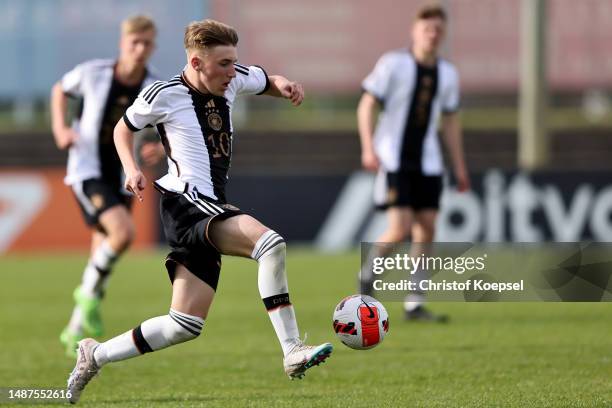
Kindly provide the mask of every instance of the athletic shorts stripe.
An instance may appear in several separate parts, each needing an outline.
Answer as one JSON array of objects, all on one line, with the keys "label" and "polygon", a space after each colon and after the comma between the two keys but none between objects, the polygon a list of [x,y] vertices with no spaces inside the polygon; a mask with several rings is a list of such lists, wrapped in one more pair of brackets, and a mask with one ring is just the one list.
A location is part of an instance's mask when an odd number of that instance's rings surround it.
[{"label": "athletic shorts stripe", "polygon": [[224,212],[224,209],[215,204],[211,202],[208,202],[199,198],[196,198],[195,201],[199,203],[208,205],[208,206],[217,211],[220,213]]},{"label": "athletic shorts stripe", "polygon": [[197,199],[197,201],[192,198],[188,193],[186,193],[182,195],[203,212],[208,215],[218,215],[225,211],[221,210],[223,209],[215,209],[210,203],[203,200]]},{"label": "athletic shorts stripe", "polygon": [[96,214],[96,208],[86,195],[83,190],[83,182],[79,182],[72,185],[73,191],[77,197],[77,198],[84,208],[87,213],[92,216]]},{"label": "athletic shorts stripe", "polygon": [[200,203],[195,202],[193,198],[188,194],[190,193],[186,193],[182,195],[190,202],[203,212],[208,215],[218,215],[218,213],[207,207],[202,206]]}]

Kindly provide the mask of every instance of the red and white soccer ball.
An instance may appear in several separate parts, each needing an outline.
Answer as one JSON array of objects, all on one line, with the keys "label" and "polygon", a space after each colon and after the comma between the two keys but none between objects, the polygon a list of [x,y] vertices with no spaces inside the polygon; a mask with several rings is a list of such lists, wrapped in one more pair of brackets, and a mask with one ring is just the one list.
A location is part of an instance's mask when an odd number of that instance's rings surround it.
[{"label": "red and white soccer ball", "polygon": [[382,342],[389,329],[389,319],[387,311],[381,303],[372,297],[364,295],[355,295],[344,298],[336,307],[333,316],[333,326],[336,334],[342,343],[353,349],[362,350],[373,348]]}]

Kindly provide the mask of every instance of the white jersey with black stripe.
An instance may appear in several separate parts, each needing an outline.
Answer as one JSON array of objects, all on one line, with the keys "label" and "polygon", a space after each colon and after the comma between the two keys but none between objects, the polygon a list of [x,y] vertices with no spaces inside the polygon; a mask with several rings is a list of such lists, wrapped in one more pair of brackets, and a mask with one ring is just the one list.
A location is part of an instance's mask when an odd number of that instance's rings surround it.
[{"label": "white jersey with black stripe", "polygon": [[[113,81],[114,67],[117,60],[107,59],[97,59],[81,63],[65,74],[60,81],[63,92],[72,97],[83,99],[83,107],[81,115],[73,120],[72,127],[80,137],[70,148],[68,154],[67,174],[65,178],[65,183],[71,185],[88,179],[101,177],[101,167],[98,140],[108,96]],[[146,87],[155,81],[156,77],[149,68],[142,86]]]},{"label": "white jersey with black stripe", "polygon": [[231,162],[233,135],[233,128],[231,118],[233,104],[236,97],[241,94],[262,94],[269,88],[269,81],[266,72],[259,66],[246,66],[235,64],[236,77],[232,79],[223,97],[210,94],[203,94],[189,84],[183,73],[174,77],[169,81],[159,81],[144,89],[134,103],[127,109],[124,119],[127,126],[134,131],[150,126],[156,127],[164,145],[168,158],[168,176],[163,179],[172,178],[185,185],[214,200],[225,202],[225,187]]},{"label": "white jersey with black stripe", "polygon": [[[362,82],[362,89],[377,98],[383,107],[379,116],[374,136],[374,147],[384,171],[393,172],[406,168],[428,175],[442,175],[444,168],[440,145],[437,135],[440,113],[452,113],[459,109],[459,79],[457,71],[451,63],[440,58],[435,67],[428,68],[419,65],[407,49],[386,52],[378,61],[374,69]],[[413,123],[423,111],[427,117],[423,125]],[[417,101],[423,100],[423,96],[428,102],[425,107],[416,106]],[[430,82],[434,82],[432,95],[423,85],[428,86]],[[431,79],[421,73],[429,69],[432,73]],[[421,131],[414,131],[417,126]]]}]

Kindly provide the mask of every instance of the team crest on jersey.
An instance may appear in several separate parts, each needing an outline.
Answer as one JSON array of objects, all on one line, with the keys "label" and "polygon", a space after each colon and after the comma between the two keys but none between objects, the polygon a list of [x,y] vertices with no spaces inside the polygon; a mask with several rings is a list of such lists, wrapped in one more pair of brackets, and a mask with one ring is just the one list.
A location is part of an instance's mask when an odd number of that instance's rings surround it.
[{"label": "team crest on jersey", "polygon": [[91,197],[91,201],[93,205],[96,209],[99,209],[103,207],[104,205],[104,197],[100,194],[95,194]]},{"label": "team crest on jersey", "polygon": [[210,113],[209,113],[207,118],[209,126],[214,130],[217,131],[221,129],[223,124],[222,119],[220,115],[214,112]]}]

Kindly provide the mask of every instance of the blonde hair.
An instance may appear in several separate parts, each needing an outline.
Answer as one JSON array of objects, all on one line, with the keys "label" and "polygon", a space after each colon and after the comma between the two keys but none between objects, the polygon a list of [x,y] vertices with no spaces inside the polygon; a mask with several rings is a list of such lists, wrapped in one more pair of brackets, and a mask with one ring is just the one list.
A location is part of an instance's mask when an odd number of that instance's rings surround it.
[{"label": "blonde hair", "polygon": [[155,33],[157,33],[156,26],[154,22],[150,17],[143,15],[137,15],[128,18],[122,21],[121,26],[121,33],[125,35],[126,34],[141,33],[151,30]]},{"label": "blonde hair", "polygon": [[206,20],[192,22],[185,28],[184,45],[186,51],[195,50],[202,50],[214,47],[220,45],[227,45],[236,46],[238,42],[238,34],[234,28],[223,23],[210,19],[204,19]]}]

